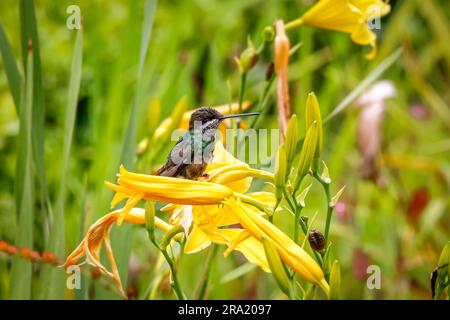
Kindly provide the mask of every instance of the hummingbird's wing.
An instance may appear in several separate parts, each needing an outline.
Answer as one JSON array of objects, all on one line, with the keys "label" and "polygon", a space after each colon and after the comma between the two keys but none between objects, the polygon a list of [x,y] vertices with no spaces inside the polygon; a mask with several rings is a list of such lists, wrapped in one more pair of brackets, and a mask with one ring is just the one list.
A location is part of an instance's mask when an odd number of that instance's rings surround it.
[{"label": "hummingbird's wing", "polygon": [[179,176],[190,162],[191,158],[191,141],[189,132],[182,136],[175,145],[170,152],[168,156],[165,164],[157,171],[157,175],[161,176],[174,177]]}]

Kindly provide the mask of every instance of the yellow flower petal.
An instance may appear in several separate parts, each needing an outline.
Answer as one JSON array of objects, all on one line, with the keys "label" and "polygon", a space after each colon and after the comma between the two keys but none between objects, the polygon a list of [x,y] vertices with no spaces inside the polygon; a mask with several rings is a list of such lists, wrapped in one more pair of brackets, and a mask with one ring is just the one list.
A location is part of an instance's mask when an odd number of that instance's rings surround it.
[{"label": "yellow flower petal", "polygon": [[202,250],[206,248],[211,244],[211,240],[210,239],[202,230],[202,229],[194,225],[194,226],[189,235],[185,244],[184,251],[186,254],[190,254],[195,253]]},{"label": "yellow flower petal", "polygon": [[[91,265],[99,269],[99,271],[114,280],[119,291],[125,296],[121,281],[113,254],[109,238],[109,234],[111,227],[122,215],[122,210],[116,210],[104,216],[95,222],[88,230],[85,237],[75,250],[68,256],[63,266],[65,268],[77,264],[81,258],[86,257],[86,262]],[[145,210],[140,208],[132,208],[123,218],[124,221],[136,224],[145,224]],[[106,251],[112,271],[106,269],[100,261],[100,251],[103,244],[105,242]],[[159,218],[155,217],[155,226],[160,229],[166,231],[170,230],[171,226]]]},{"label": "yellow flower petal", "polygon": [[[266,272],[271,272],[269,267],[265,256],[264,249],[262,243],[253,237],[250,237],[239,243],[234,250],[241,252],[250,263],[253,263],[259,266]],[[217,229],[212,233],[208,234],[212,241],[219,244],[229,245],[242,234],[246,230],[238,229]]]},{"label": "yellow flower petal", "polygon": [[238,201],[233,198],[225,200],[225,204],[233,209],[233,212],[239,220],[241,225],[255,238],[261,242],[263,235],[275,245],[283,261],[310,282],[317,283],[328,293],[328,286],[326,283],[322,270],[312,257],[307,254],[307,253],[280,230],[260,215],[257,214],[251,210],[249,210]]},{"label": "yellow flower petal", "polygon": [[376,34],[367,26],[367,21],[373,19],[378,19],[390,12],[390,5],[384,1],[380,0],[320,0],[312,7],[300,18],[288,24],[287,27],[292,26],[297,26],[303,24],[315,27],[349,33],[353,42],[362,45],[370,45],[372,48],[371,52],[366,55],[366,58],[371,59],[376,55]]},{"label": "yellow flower petal", "polygon": [[141,174],[129,172],[122,166],[121,167],[118,181],[119,185],[106,183],[107,186],[117,192],[131,196],[135,201],[139,196],[143,199],[170,203],[200,205],[205,205],[218,204],[224,199],[232,195],[233,191],[228,187],[214,183],[175,178]]}]

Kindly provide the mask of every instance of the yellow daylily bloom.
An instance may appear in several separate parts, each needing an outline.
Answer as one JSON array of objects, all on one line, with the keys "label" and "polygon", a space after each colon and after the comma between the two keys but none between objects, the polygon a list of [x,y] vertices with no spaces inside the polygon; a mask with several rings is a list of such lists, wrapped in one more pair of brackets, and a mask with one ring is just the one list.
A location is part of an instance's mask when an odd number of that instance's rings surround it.
[{"label": "yellow daylily bloom", "polygon": [[[219,204],[223,200],[233,195],[234,192],[245,193],[251,185],[251,176],[256,176],[273,181],[273,174],[260,170],[251,168],[246,164],[236,159],[224,149],[222,143],[217,142],[215,146],[213,163],[207,167],[206,173],[210,175],[208,181],[200,181],[161,176],[140,174],[127,171],[122,165],[118,177],[118,185],[107,182],[105,182],[108,187],[116,192],[114,197],[111,202],[111,208],[124,199],[128,199],[126,204],[122,210],[122,216],[124,217],[130,209],[134,207],[142,200],[149,200],[175,204],[198,205],[208,205]],[[122,223],[123,218],[119,216],[118,225]]]},{"label": "yellow daylily bloom", "polygon": [[[101,273],[106,275],[115,281],[116,286],[123,296],[126,297],[121,281],[115,260],[113,254],[109,237],[109,233],[113,223],[117,221],[122,214],[121,210],[116,210],[99,219],[89,228],[83,240],[78,246],[67,258],[63,266],[65,268],[66,268],[72,265],[76,265],[81,258],[85,257],[87,263],[97,268]],[[145,210],[140,208],[133,208],[123,217],[124,221],[136,224],[145,224]],[[106,251],[111,267],[111,271],[107,270],[100,262],[100,253],[103,243],[105,244]],[[172,226],[155,216],[155,227],[165,231],[171,230]]]},{"label": "yellow daylily bloom", "polygon": [[[270,272],[261,242],[250,234],[246,229],[236,227],[239,221],[233,213],[230,207],[222,205],[223,200],[238,195],[252,204],[244,203],[240,204],[248,211],[260,215],[265,214],[253,206],[273,208],[276,201],[274,194],[267,192],[256,192],[243,195],[248,189],[251,183],[252,177],[259,177],[268,180],[273,180],[273,174],[251,168],[228,153],[220,141],[215,144],[214,159],[207,169],[208,181],[197,181],[175,178],[141,174],[130,172],[121,166],[117,185],[107,182],[107,186],[117,192],[110,203],[112,207],[122,200],[127,199],[126,205],[122,209],[114,211],[97,221],[89,230],[82,242],[67,259],[65,267],[75,264],[81,257],[86,257],[86,262],[99,268],[102,273],[112,278],[123,295],[124,294],[109,240],[109,230],[114,222],[120,224],[124,221],[137,224],[145,224],[145,209],[134,208],[141,199],[170,203],[161,209],[172,213],[168,224],[155,216],[155,226],[167,232],[174,226],[183,226],[187,237],[184,253],[194,253],[208,247],[211,243],[215,243],[228,246],[225,256],[234,250],[241,252],[247,260],[260,266],[263,270]],[[100,249],[104,242],[112,271],[107,270],[100,262]],[[183,236],[179,233],[177,237]]]},{"label": "yellow daylily bloom", "polygon": [[127,213],[142,199],[170,203],[197,205],[204,205],[219,204],[224,199],[233,195],[233,191],[229,188],[223,185],[209,182],[191,180],[134,173],[128,171],[121,165],[118,181],[118,185],[106,182],[107,187],[117,192],[111,202],[111,207],[114,207],[117,203],[126,198],[128,199],[126,205],[122,210],[121,217],[119,217],[118,224],[120,224]]},{"label": "yellow daylily bloom", "polygon": [[378,19],[390,12],[390,5],[386,2],[382,0],[320,0],[301,17],[287,24],[286,29],[292,28],[301,25],[307,25],[315,27],[349,33],[353,42],[362,45],[369,45],[373,48],[370,53],[366,54],[366,59],[371,59],[375,57],[377,51],[376,42],[376,36],[374,32],[370,30],[367,21],[373,19]]},{"label": "yellow daylily bloom", "polygon": [[262,241],[262,237],[266,237],[276,248],[282,260],[293,269],[307,280],[320,286],[328,296],[329,290],[329,286],[324,277],[323,271],[313,258],[284,233],[259,214],[242,205],[242,203],[234,198],[231,198],[224,201],[225,204],[231,208],[233,213],[247,232],[248,231],[257,240]]},{"label": "yellow daylily bloom", "polygon": [[[230,207],[221,205],[201,206],[197,206],[175,205],[171,204],[162,208],[161,211],[166,212],[171,212],[169,223],[173,225],[181,225],[189,227],[192,221],[193,226],[187,237],[187,242],[185,248],[185,253],[194,253],[206,248],[211,244],[211,240],[208,236],[220,228],[235,225],[239,223],[232,211]],[[273,207],[276,202],[276,198],[272,193],[266,192],[256,192],[245,195],[262,203],[268,207]],[[252,205],[243,203],[242,205],[247,207],[248,210],[252,210],[259,214],[264,214]]]}]

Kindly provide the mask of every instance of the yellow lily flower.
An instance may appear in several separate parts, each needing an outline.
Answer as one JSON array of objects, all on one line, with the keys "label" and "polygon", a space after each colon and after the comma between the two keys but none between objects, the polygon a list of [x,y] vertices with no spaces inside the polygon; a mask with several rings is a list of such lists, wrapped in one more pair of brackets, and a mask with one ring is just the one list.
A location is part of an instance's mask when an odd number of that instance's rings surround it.
[{"label": "yellow lily flower", "polygon": [[[88,231],[82,242],[67,259],[64,267],[76,264],[79,259],[86,256],[86,262],[99,268],[101,272],[114,280],[120,292],[124,294],[109,240],[109,231],[114,221],[118,224],[124,221],[136,224],[145,224],[145,210],[133,207],[142,199],[170,203],[161,210],[172,212],[169,224],[155,217],[155,226],[165,231],[170,230],[173,226],[181,225],[185,228],[187,236],[185,247],[185,253],[193,253],[203,249],[213,243],[229,246],[224,255],[234,250],[241,252],[247,260],[260,266],[263,270],[270,272],[261,241],[252,236],[246,229],[236,227],[239,221],[228,206],[219,205],[223,200],[238,195],[251,203],[272,208],[276,201],[274,194],[267,192],[257,192],[243,195],[248,189],[254,176],[273,181],[273,174],[251,168],[246,164],[236,159],[225,150],[220,140],[215,146],[214,159],[207,169],[208,181],[197,181],[132,173],[121,167],[118,181],[118,185],[107,182],[107,186],[117,192],[111,201],[112,208],[121,200],[128,199],[123,208],[112,212],[98,220]],[[100,250],[104,241],[111,268],[110,272],[100,263]],[[247,211],[260,215],[265,214],[250,204],[242,203]]]},{"label": "yellow lily flower", "polygon": [[252,210],[250,210],[239,201],[234,198],[231,198],[224,201],[225,204],[231,208],[232,212],[246,231],[248,231],[256,240],[262,241],[262,237],[266,237],[276,248],[282,260],[299,274],[307,280],[320,286],[327,295],[329,294],[329,286],[324,277],[323,271],[313,258],[285,234],[280,230],[259,214]]},{"label": "yellow lily flower", "polygon": [[320,0],[301,17],[287,24],[286,29],[302,25],[307,25],[315,27],[349,33],[353,42],[362,45],[369,45],[373,48],[370,53],[366,54],[366,59],[371,59],[375,57],[377,51],[376,42],[376,36],[374,32],[370,30],[367,24],[368,20],[381,18],[390,12],[390,5],[386,2],[382,0]]},{"label": "yellow lily flower", "polygon": [[[106,275],[115,281],[117,288],[124,297],[127,297],[123,289],[116,263],[113,254],[109,237],[109,233],[113,223],[121,217],[121,210],[116,210],[104,216],[96,221],[88,230],[85,237],[75,250],[68,256],[63,266],[65,268],[77,264],[78,260],[85,257],[87,263],[97,268],[101,273]],[[140,208],[133,208],[123,217],[124,221],[136,224],[145,224],[145,210]],[[100,263],[100,253],[103,243],[105,244],[106,252],[109,259],[111,270],[110,272]],[[165,231],[171,230],[172,226],[155,216],[155,227]]]},{"label": "yellow lily flower", "polygon": [[149,200],[175,204],[198,205],[206,205],[219,204],[224,199],[232,196],[234,192],[246,192],[250,186],[252,176],[257,176],[269,180],[273,179],[273,175],[262,170],[252,169],[246,164],[236,159],[225,150],[221,142],[217,142],[215,146],[213,162],[205,172],[209,175],[210,173],[209,181],[198,181],[168,177],[141,174],[129,172],[121,165],[118,177],[118,185],[107,182],[105,182],[108,187],[116,192],[111,202],[111,208],[124,199],[128,199],[126,204],[122,210],[122,215],[118,220],[119,225],[122,223],[123,219],[129,210],[134,207],[142,200]]}]

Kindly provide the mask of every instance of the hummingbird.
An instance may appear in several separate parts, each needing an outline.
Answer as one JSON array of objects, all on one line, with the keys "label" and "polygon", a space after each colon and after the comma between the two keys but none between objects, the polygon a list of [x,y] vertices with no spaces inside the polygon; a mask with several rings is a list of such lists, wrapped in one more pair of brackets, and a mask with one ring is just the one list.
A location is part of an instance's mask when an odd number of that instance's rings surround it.
[{"label": "hummingbird", "polygon": [[240,114],[224,115],[212,108],[208,107],[201,107],[192,113],[189,123],[189,131],[183,136],[182,136],[171,150],[164,165],[157,171],[157,175],[162,176],[184,178],[192,180],[196,180],[202,177],[207,178],[207,176],[204,172],[208,164],[212,161],[215,143],[215,137],[219,124],[225,119],[248,116],[255,116],[260,114],[257,112]]}]

